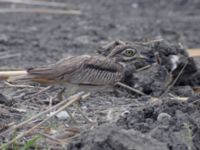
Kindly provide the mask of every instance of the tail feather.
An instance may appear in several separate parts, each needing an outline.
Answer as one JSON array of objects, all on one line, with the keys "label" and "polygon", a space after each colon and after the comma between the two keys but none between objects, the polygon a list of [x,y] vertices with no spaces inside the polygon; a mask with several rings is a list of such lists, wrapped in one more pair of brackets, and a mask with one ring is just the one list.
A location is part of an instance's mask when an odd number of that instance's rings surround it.
[{"label": "tail feather", "polygon": [[26,70],[20,71],[0,71],[0,81],[3,80],[7,80],[8,82],[12,82],[20,80],[29,80],[40,83],[45,84],[53,84],[54,82],[54,80],[52,78],[52,69],[47,67],[40,67],[36,68],[30,68]]},{"label": "tail feather", "polygon": [[43,84],[54,84],[54,80],[53,80],[46,78],[38,77],[34,75],[26,74],[28,75],[22,75],[9,77],[7,80],[9,82],[17,81],[22,80],[20,81],[25,80],[26,82],[26,80],[35,82]]},{"label": "tail feather", "polygon": [[32,75],[39,75],[43,76],[51,74],[50,75],[52,74],[52,69],[47,67],[39,67],[37,68],[31,68],[27,69],[27,72]]}]

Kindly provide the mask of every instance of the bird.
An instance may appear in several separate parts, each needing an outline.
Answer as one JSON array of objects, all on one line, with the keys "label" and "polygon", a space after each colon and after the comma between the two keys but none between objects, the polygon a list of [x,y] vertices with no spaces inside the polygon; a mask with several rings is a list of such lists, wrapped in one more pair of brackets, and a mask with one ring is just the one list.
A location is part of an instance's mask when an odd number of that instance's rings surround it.
[{"label": "bird", "polygon": [[[10,83],[11,81],[24,80],[28,80],[39,83],[43,84],[52,85],[60,85],[68,90],[72,90],[68,93],[76,92],[79,90],[87,91],[90,90],[96,91],[106,89],[113,89],[116,83],[117,83],[123,79],[126,73],[126,66],[127,62],[137,61],[144,58],[139,51],[130,45],[122,45],[124,46],[118,45],[120,46],[113,47],[112,53],[111,51],[108,56],[98,55],[100,54],[93,55],[89,55],[69,56],[53,64],[48,65],[39,67],[28,68],[22,75],[8,77],[7,79]],[[79,109],[77,109],[84,118],[88,118],[87,117],[84,112]],[[58,94],[61,101],[65,90],[63,90]],[[72,120],[75,120],[71,114],[68,110],[66,110],[70,116]],[[86,120],[90,122],[89,118]],[[5,75],[4,78],[5,80]]]},{"label": "bird", "polygon": [[93,89],[103,89],[106,87],[112,87],[118,82],[122,80],[126,71],[126,66],[127,62],[132,62],[137,61],[143,58],[139,51],[135,49],[130,45],[123,46],[119,45],[113,49],[111,53],[107,56],[97,55],[89,55],[69,56],[55,63],[46,66],[29,68],[26,71],[27,73],[23,75],[8,78],[8,81],[24,80],[28,80],[39,83],[43,84],[52,85],[59,85],[67,87],[74,86],[78,87],[78,89],[84,89],[82,90]]}]

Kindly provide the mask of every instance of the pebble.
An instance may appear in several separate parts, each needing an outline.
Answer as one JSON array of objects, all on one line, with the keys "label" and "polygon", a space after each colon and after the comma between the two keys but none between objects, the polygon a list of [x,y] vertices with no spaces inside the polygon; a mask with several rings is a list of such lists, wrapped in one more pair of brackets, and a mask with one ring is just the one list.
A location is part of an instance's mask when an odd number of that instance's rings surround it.
[{"label": "pebble", "polygon": [[157,118],[157,121],[163,124],[168,124],[171,118],[171,116],[169,114],[165,113],[160,113]]},{"label": "pebble", "polygon": [[70,117],[68,113],[66,112],[68,111],[63,111],[59,112],[56,116],[59,120],[66,120],[70,119]]}]

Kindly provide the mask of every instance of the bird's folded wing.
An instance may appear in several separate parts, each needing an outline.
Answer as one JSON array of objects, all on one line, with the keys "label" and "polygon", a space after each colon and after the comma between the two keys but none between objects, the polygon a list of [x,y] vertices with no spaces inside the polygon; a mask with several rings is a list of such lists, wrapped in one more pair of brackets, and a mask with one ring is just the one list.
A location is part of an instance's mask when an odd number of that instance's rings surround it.
[{"label": "bird's folded wing", "polygon": [[94,85],[92,86],[99,85],[110,85],[120,81],[123,75],[123,67],[119,64],[110,59],[104,58],[106,57],[93,56],[82,64],[81,67],[72,73],[69,79],[70,84],[71,83],[83,85]]},{"label": "bird's folded wing", "polygon": [[47,67],[43,67],[33,68],[28,70],[28,75],[33,79],[31,80],[37,81],[43,83],[47,82],[56,83],[68,83],[77,84],[84,85],[82,84],[91,85],[106,85],[113,84],[120,80],[122,80],[121,79],[123,75],[123,66],[117,63],[112,60],[102,56],[91,56],[83,55],[81,56],[74,56],[67,58],[64,59],[58,62],[57,63]]},{"label": "bird's folded wing", "polygon": [[[83,57],[78,57],[72,56],[74,57],[68,57],[56,63],[45,67],[41,67],[31,68],[27,70],[30,77],[31,75],[34,78],[43,78],[53,80],[63,80],[63,78],[68,79],[68,76],[80,67],[83,62],[89,58]],[[63,77],[64,76],[66,77]]]}]

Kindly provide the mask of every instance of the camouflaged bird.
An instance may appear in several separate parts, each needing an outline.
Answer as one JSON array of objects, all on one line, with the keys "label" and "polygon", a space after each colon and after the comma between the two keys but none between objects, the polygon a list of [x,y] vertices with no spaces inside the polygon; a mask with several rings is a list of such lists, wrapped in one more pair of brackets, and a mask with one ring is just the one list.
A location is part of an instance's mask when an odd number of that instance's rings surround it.
[{"label": "camouflaged bird", "polygon": [[29,80],[40,83],[45,84],[57,84],[66,86],[69,85],[77,85],[80,87],[92,87],[92,89],[96,87],[112,87],[123,78],[125,73],[126,63],[132,61],[136,61],[142,58],[142,57],[138,51],[129,45],[123,46],[115,47],[111,53],[107,57],[99,55],[89,55],[71,56],[67,57],[60,61],[54,64],[47,66],[32,68],[27,69],[27,74],[18,77],[10,78],[10,81],[17,80]]}]

